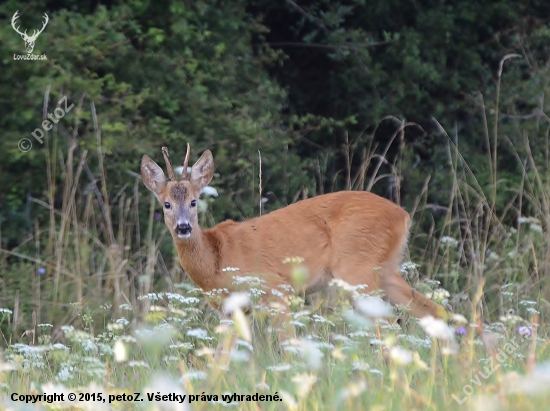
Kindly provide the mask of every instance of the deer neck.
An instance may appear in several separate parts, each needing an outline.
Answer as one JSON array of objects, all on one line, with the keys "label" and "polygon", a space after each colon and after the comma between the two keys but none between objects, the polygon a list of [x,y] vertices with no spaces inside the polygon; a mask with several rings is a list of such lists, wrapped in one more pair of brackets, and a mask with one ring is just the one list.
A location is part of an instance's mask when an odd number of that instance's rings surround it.
[{"label": "deer neck", "polygon": [[174,240],[181,265],[193,282],[205,291],[224,287],[218,275],[218,257],[213,246],[203,231],[199,228],[189,239],[180,239],[174,236]]}]

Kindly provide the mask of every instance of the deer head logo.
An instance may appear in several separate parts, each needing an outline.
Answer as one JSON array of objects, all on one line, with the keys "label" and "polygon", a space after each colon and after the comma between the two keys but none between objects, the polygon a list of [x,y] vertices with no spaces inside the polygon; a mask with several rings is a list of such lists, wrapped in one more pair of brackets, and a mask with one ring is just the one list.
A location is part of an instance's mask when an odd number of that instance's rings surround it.
[{"label": "deer head logo", "polygon": [[35,29],[31,36],[26,35],[26,29],[25,32],[21,32],[18,26],[16,26],[16,20],[20,17],[18,14],[18,10],[12,17],[11,23],[12,27],[17,33],[21,35],[21,36],[25,42],[25,47],[28,54],[32,53],[35,45],[35,42],[40,33],[44,30],[49,20],[48,16],[45,12],[44,17],[44,22],[42,27],[39,31]]}]

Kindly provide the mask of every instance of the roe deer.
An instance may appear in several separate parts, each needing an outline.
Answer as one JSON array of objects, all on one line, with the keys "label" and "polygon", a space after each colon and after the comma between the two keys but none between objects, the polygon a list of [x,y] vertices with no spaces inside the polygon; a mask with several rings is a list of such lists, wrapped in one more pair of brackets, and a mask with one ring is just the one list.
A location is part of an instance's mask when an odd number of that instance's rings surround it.
[{"label": "roe deer", "polygon": [[407,306],[415,317],[430,315],[441,318],[448,317],[445,309],[412,289],[399,273],[401,259],[408,237],[410,218],[405,210],[388,200],[369,192],[355,191],[342,191],[306,199],[256,218],[240,222],[226,221],[204,231],[199,227],[197,215],[197,201],[201,191],[212,180],[214,169],[213,157],[210,151],[205,151],[193,166],[188,178],[189,145],[188,144],[181,180],[177,181],[168,158],[167,148],[162,149],[168,173],[168,180],[162,170],[148,155],[143,156],[141,163],[141,176],[146,187],[152,191],[163,206],[165,222],[173,238],[181,265],[192,280],[204,291],[232,287],[232,273],[222,269],[237,266],[239,275],[264,274],[270,287],[291,283],[291,266],[282,262],[287,257],[300,256],[309,273],[305,289],[306,294],[321,290],[333,279],[341,279],[352,285],[366,284],[369,292],[382,288],[391,304]]}]

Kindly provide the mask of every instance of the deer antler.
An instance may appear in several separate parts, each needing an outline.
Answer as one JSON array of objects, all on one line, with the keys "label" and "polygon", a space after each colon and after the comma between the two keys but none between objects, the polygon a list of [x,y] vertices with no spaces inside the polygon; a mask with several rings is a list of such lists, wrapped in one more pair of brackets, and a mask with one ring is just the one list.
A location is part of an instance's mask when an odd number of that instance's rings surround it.
[{"label": "deer antler", "polygon": [[170,163],[169,160],[168,150],[167,147],[162,147],[162,151],[165,161],[167,169],[169,180],[176,181],[176,179]]},{"label": "deer antler", "polygon": [[187,174],[188,162],[190,154],[190,146],[188,142],[187,144],[187,150],[185,158],[183,163],[182,178],[183,179],[187,179]]},{"label": "deer antler", "polygon": [[19,13],[17,10],[16,12],[13,16],[11,22],[11,24],[14,30],[19,34],[24,37],[27,37],[26,33],[26,29],[24,33],[20,31],[18,25],[16,28],[15,22],[20,16],[17,14]]},{"label": "deer antler", "polygon": [[40,33],[44,30],[49,20],[49,18],[47,14],[45,12],[44,16],[45,20],[42,27],[39,31],[35,29],[33,34],[31,37],[31,39],[36,39]]}]

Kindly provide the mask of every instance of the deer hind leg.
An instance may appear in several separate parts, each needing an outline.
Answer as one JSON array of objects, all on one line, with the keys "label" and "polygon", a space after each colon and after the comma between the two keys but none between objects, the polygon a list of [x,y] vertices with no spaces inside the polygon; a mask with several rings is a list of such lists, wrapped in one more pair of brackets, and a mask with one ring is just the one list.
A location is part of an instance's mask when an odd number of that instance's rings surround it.
[{"label": "deer hind leg", "polygon": [[410,309],[413,315],[419,318],[429,315],[439,318],[447,318],[447,311],[442,307],[424,296],[419,292],[415,290],[403,279],[399,273],[399,269],[400,255],[396,254],[394,257],[387,259],[382,264],[371,261],[363,261],[338,267],[334,271],[334,277],[342,280],[353,286],[362,285],[367,285],[366,289],[360,291],[368,294],[380,289],[384,292],[388,300],[394,305],[399,305],[404,306]]},{"label": "deer hind leg", "polygon": [[443,307],[427,298],[419,292],[413,289],[402,277],[399,273],[399,259],[393,258],[385,262],[379,273],[379,283],[380,287],[385,293],[390,302],[394,305],[401,305],[409,308],[415,317],[420,318],[429,315],[439,318],[447,318],[447,312]]}]

